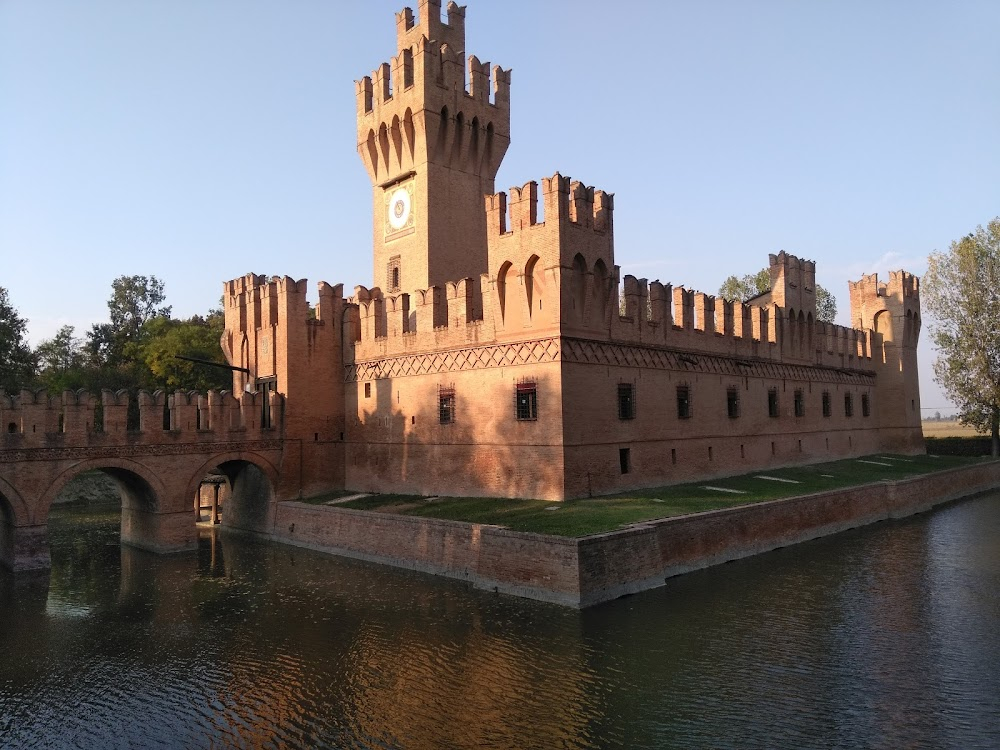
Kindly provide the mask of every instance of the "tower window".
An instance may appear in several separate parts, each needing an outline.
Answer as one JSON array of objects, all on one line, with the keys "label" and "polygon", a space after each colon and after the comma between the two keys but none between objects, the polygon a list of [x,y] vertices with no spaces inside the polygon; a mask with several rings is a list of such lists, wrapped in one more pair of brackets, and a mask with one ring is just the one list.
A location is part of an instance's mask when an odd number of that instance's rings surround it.
[{"label": "tower window", "polygon": [[779,417],[778,393],[776,388],[771,388],[768,392],[768,413],[771,418]]},{"label": "tower window", "polygon": [[727,412],[729,418],[737,418],[740,416],[739,409],[739,391],[736,387],[727,389]]},{"label": "tower window", "polygon": [[805,412],[803,391],[800,389],[794,390],[794,411],[795,417],[803,417]]},{"label": "tower window", "polygon": [[822,391],[822,413],[824,417],[830,417],[832,413],[830,391]]},{"label": "tower window", "polygon": [[455,390],[452,385],[451,387],[439,387],[439,424],[450,424],[455,422]]},{"label": "tower window", "polygon": [[634,385],[630,383],[618,383],[618,411],[620,420],[630,420],[635,418]]},{"label": "tower window", "polygon": [[686,385],[681,385],[677,387],[676,395],[677,401],[677,412],[678,418],[685,419],[691,417],[690,388]]},{"label": "tower window", "polygon": [[371,383],[367,381],[364,385],[364,398],[371,398]]},{"label": "tower window", "polygon": [[400,291],[401,281],[401,256],[396,255],[390,258],[387,265],[387,276],[386,283],[388,292],[392,293]]},{"label": "tower window", "polygon": [[534,381],[517,383],[515,394],[515,416],[518,421],[529,421],[537,419],[537,387]]}]

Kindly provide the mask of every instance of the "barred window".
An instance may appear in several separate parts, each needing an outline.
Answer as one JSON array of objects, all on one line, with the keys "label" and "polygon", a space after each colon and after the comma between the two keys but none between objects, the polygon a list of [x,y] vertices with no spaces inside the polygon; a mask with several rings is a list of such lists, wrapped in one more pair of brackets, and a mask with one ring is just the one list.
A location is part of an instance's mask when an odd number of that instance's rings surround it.
[{"label": "barred window", "polygon": [[851,393],[845,393],[845,398],[844,402],[845,414],[846,417],[853,417],[853,399]]},{"label": "barred window", "polygon": [[690,388],[686,385],[681,385],[677,387],[677,410],[678,418],[685,419],[691,417]]},{"label": "barred window", "polygon": [[861,398],[862,416],[865,417],[870,417],[870,400],[868,394],[862,394]]},{"label": "barred window", "polygon": [[832,413],[830,391],[822,391],[822,413],[824,417],[830,417]]},{"label": "barred window", "polygon": [[364,385],[364,398],[371,398],[371,383],[367,381]]},{"label": "barred window", "polygon": [[515,399],[515,415],[517,420],[522,421],[537,420],[537,387],[535,381],[528,381],[516,384]]},{"label": "barred window", "polygon": [[630,420],[635,418],[634,385],[630,383],[618,383],[618,411],[620,420]]},{"label": "barred window", "polygon": [[455,390],[453,386],[447,387],[439,387],[439,424],[450,424],[455,422]]},{"label": "barred window", "polygon": [[803,417],[805,413],[804,404],[804,397],[802,389],[796,389],[794,393],[794,413],[795,417]]},{"label": "barred window", "polygon": [[778,400],[778,393],[776,388],[772,388],[768,390],[768,415],[773,418],[780,416]]},{"label": "barred window", "polygon": [[387,264],[387,277],[386,279],[387,291],[391,293],[400,291],[401,261],[401,256],[396,255],[390,258]]},{"label": "barred window", "polygon": [[740,416],[739,401],[739,389],[734,387],[727,389],[727,411],[729,418],[737,418]]}]

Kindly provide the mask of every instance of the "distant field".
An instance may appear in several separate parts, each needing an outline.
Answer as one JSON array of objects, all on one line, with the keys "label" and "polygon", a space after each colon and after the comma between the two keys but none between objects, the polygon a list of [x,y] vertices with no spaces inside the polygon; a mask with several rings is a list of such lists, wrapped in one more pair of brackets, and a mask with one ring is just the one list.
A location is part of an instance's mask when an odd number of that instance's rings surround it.
[{"label": "distant field", "polygon": [[922,427],[925,438],[969,437],[975,437],[981,435],[974,428],[961,424],[957,420],[953,421],[926,421],[922,422]]}]

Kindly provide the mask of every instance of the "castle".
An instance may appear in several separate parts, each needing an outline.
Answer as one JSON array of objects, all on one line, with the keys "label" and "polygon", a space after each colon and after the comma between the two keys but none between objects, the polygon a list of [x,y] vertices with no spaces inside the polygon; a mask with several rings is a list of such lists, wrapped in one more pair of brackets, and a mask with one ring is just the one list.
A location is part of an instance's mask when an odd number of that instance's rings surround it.
[{"label": "castle", "polygon": [[225,354],[234,367],[234,391],[262,394],[261,427],[281,421],[285,445],[295,443],[302,494],[342,489],[434,495],[481,495],[562,500],[776,466],[881,452],[922,453],[916,355],[920,324],[918,279],[901,270],[882,283],[873,275],[850,284],[851,328],[816,321],[815,264],[783,252],[770,256],[771,291],[745,305],[699,292],[620,274],[614,258],[614,196],[559,174],[497,193],[493,181],[510,142],[510,71],[465,55],[465,8],[450,2],[444,22],[439,0],[420,0],[417,16],[408,8],[397,14],[397,55],[356,83],[358,152],[372,181],[374,287],[357,286],[346,299],[341,285],[319,284],[318,304],[309,308],[305,281],[249,275],[225,283]]}]

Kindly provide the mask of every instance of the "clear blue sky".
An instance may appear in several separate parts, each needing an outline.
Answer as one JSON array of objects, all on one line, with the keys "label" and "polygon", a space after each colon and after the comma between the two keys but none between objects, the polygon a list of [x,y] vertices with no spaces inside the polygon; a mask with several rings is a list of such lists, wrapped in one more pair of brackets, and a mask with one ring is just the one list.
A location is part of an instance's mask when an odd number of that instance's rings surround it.
[{"label": "clear blue sky", "polygon": [[[755,272],[780,248],[817,261],[819,281],[837,296],[841,322],[848,322],[847,279],[900,267],[922,274],[927,256],[1000,213],[1000,1],[981,2],[637,2],[468,0],[467,52],[512,69],[512,145],[497,179],[498,190],[560,172],[616,194],[616,258],[624,273],[714,292],[727,274]],[[251,272],[354,284],[371,284],[371,191],[356,151],[354,82],[395,52],[394,0],[288,0],[0,0],[0,282],[28,323],[33,343],[69,323],[82,332],[106,318],[111,279],[126,273],[161,277],[176,316],[200,314],[218,303],[222,281]],[[946,405],[930,374],[931,349],[921,347],[923,406]]]}]

